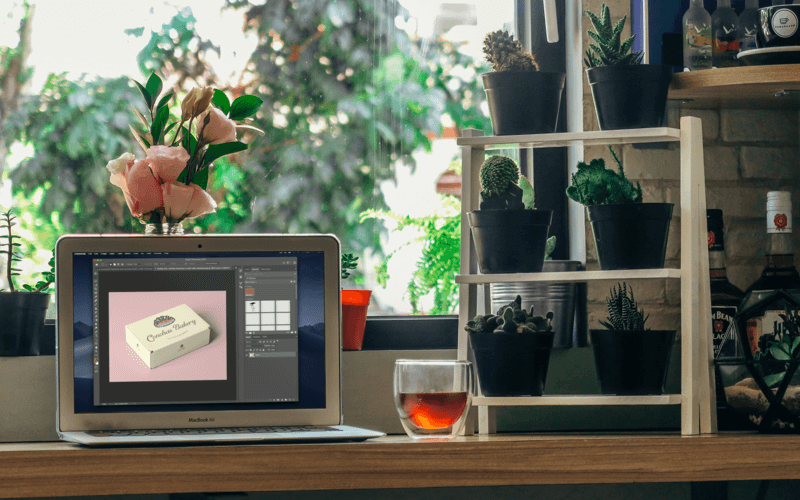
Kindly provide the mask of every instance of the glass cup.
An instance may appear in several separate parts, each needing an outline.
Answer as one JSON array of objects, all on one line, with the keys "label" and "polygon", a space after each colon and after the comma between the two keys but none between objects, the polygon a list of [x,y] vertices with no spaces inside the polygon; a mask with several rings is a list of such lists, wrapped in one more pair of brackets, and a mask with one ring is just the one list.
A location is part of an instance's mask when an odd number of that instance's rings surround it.
[{"label": "glass cup", "polygon": [[396,360],[394,377],[394,401],[403,426],[409,436],[416,440],[433,440],[446,441],[458,435],[463,427],[472,399],[474,380],[472,364],[467,361],[445,360]]}]

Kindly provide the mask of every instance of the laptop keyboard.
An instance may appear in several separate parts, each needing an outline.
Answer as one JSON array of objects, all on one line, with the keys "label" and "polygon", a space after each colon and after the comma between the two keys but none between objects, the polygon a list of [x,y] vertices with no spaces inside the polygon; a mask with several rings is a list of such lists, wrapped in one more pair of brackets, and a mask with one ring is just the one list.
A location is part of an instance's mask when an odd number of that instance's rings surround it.
[{"label": "laptop keyboard", "polygon": [[97,437],[106,437],[111,436],[115,437],[134,436],[183,436],[216,434],[267,433],[286,433],[309,432],[341,432],[341,430],[333,427],[305,426],[272,426],[268,427],[241,427],[219,428],[198,428],[176,429],[132,430],[96,431],[87,433]]}]

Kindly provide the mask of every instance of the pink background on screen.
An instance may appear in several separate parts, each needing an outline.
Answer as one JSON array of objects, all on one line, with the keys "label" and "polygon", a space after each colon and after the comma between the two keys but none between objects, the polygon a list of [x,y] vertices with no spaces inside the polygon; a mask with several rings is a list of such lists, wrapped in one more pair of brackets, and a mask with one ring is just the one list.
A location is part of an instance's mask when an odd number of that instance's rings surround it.
[{"label": "pink background on screen", "polygon": [[[226,326],[225,291],[204,291],[200,292],[118,292],[109,294],[109,382],[152,381],[223,380],[227,379],[226,354]],[[210,344],[153,369],[148,368],[142,359],[130,348],[125,339],[125,325],[159,313],[182,304],[186,304],[210,325],[211,333]]]}]

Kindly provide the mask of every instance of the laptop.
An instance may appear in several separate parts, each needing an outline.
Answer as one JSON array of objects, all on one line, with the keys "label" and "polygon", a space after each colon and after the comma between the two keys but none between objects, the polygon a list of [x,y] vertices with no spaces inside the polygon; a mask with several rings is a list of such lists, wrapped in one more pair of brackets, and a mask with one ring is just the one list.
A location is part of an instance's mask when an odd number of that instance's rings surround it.
[{"label": "laptop", "polygon": [[158,443],[264,441],[342,441],[384,436],[379,432],[342,425],[340,249],[339,241],[334,235],[189,235],[177,237],[126,235],[66,235],[56,243],[57,361],[57,432],[61,439],[92,446]]}]

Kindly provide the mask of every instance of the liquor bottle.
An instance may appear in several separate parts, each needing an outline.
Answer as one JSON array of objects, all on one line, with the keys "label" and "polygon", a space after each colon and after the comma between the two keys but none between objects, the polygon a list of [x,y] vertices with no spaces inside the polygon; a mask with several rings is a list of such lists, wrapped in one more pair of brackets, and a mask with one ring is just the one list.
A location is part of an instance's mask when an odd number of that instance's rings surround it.
[{"label": "liquor bottle", "polygon": [[739,49],[738,33],[739,31],[739,19],[732,8],[730,0],[717,0],[717,7],[711,17],[712,33],[712,67],[717,68],[738,66],[739,62],[737,56]]},{"label": "liquor bottle", "polygon": [[744,292],[728,281],[725,260],[723,230],[723,214],[721,209],[708,209],[707,214],[708,240],[712,318],[714,358],[724,358],[737,357],[741,355],[740,343],[735,331],[735,325],[733,319],[744,296]]},{"label": "liquor bottle", "polygon": [[[794,264],[792,240],[791,192],[783,191],[768,192],[767,203],[767,231],[769,238],[769,248],[766,258],[766,266],[761,275],[745,292],[745,299],[740,307],[745,308],[769,296],[766,292],[778,290],[795,291],[800,292],[800,275]],[[767,310],[762,316],[748,320],[746,333],[751,354],[759,351],[759,340],[761,335],[775,333],[775,329],[782,327],[782,320],[779,315],[785,312],[780,303],[776,303],[773,310]]]},{"label": "liquor bottle", "polygon": [[691,71],[711,68],[712,59],[711,48],[712,37],[711,32],[711,16],[704,8],[702,0],[691,0],[690,6],[683,18],[682,25],[684,71]]},{"label": "liquor bottle", "polygon": [[744,51],[756,49],[756,34],[759,27],[760,19],[758,0],[745,0],[745,9],[739,14],[739,30],[738,34],[739,46],[740,51]]}]

